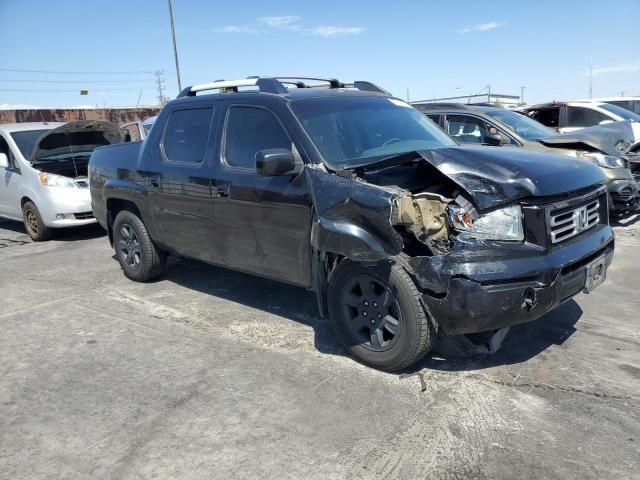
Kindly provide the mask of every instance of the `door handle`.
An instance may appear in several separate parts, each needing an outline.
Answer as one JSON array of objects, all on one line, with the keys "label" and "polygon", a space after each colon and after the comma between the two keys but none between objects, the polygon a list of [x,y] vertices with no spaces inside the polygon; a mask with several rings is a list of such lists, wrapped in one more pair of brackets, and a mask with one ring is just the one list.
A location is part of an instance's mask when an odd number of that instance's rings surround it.
[{"label": "door handle", "polygon": [[229,183],[224,185],[218,186],[217,189],[218,197],[229,197],[230,193],[230,187]]},{"label": "door handle", "polygon": [[151,176],[149,179],[150,185],[151,187],[158,188],[160,187],[160,180],[159,176]]}]

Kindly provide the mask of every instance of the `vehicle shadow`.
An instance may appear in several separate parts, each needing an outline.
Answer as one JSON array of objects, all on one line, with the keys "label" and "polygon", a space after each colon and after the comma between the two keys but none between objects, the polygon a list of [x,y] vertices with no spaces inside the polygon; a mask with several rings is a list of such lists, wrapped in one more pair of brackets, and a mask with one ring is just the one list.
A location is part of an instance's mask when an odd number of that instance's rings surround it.
[{"label": "vehicle shadow", "polygon": [[[98,224],[92,224],[83,226],[68,228],[54,229],[52,240],[67,241],[73,241],[86,240],[100,237],[106,235],[106,231]],[[2,220],[0,223],[0,229],[10,231],[28,236],[24,226],[22,222],[10,220]]]},{"label": "vehicle shadow", "polygon": [[[168,270],[159,281],[168,280],[181,286],[271,313],[308,326],[314,329],[314,347],[322,353],[345,356],[350,356],[337,340],[329,319],[320,319],[314,293],[301,288],[188,259],[171,257]],[[576,331],[574,326],[582,315],[583,311],[573,299],[535,321],[512,327],[497,353],[458,357],[445,357],[436,353],[430,353],[425,358],[402,373],[409,373],[427,369],[448,371],[479,370],[495,366],[521,363],[537,355],[553,345],[560,345]]]},{"label": "vehicle shadow", "polygon": [[503,341],[500,349],[494,353],[472,355],[465,357],[450,356],[433,353],[429,354],[414,366],[410,371],[428,370],[451,371],[461,371],[480,370],[496,366],[517,364],[527,361],[554,345],[562,345],[576,330],[575,325],[583,314],[581,307],[572,299],[561,305],[554,310],[534,321],[512,327]]},{"label": "vehicle shadow", "polygon": [[170,257],[168,267],[165,273],[158,281],[169,281],[186,288],[193,289],[199,292],[235,302],[251,308],[260,310],[283,317],[310,327],[314,330],[314,344],[316,349],[322,353],[337,355],[347,355],[335,336],[329,319],[319,318],[315,294],[302,288],[204,263],[180,257]]}]

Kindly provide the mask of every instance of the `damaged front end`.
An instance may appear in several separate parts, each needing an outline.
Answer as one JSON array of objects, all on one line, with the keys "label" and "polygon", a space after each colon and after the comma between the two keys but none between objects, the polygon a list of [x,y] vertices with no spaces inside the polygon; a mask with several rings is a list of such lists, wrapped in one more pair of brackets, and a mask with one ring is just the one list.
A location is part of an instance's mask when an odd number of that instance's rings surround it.
[{"label": "damaged front end", "polygon": [[[447,148],[405,154],[336,174],[310,168],[306,170],[312,189],[316,216],[312,232],[312,244],[316,250],[364,262],[399,261],[408,271],[422,292],[423,301],[441,332],[451,335],[489,331],[535,319],[584,289],[592,264],[597,261],[605,270],[613,255],[613,235],[608,223],[607,201],[599,169],[577,161],[555,161],[543,154],[518,152],[518,160],[512,159],[508,150]],[[577,218],[584,209],[587,213],[587,223],[569,236],[566,218]]]}]

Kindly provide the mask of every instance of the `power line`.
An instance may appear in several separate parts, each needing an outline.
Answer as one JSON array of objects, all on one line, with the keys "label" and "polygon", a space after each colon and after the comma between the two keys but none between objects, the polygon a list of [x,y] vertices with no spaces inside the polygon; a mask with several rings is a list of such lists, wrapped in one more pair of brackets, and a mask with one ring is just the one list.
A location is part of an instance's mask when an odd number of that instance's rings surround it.
[{"label": "power line", "polygon": [[104,74],[108,75],[115,74],[119,75],[130,74],[154,74],[154,71],[146,71],[142,70],[134,71],[58,71],[42,70],[20,69],[10,69],[0,68],[0,71],[9,72],[34,73],[61,74]]},{"label": "power line", "polygon": [[[0,92],[58,92],[62,93],[67,92],[79,92],[80,89],[0,89]],[[117,88],[111,89],[97,88],[94,90],[98,92],[125,91],[129,91],[133,90],[138,91],[140,87],[135,87],[133,88]]]},{"label": "power line", "polygon": [[57,80],[44,80],[22,79],[0,79],[0,82],[10,82],[33,83],[57,83],[61,84],[78,83],[126,83],[143,82],[148,83],[152,80],[150,79],[120,80]]}]

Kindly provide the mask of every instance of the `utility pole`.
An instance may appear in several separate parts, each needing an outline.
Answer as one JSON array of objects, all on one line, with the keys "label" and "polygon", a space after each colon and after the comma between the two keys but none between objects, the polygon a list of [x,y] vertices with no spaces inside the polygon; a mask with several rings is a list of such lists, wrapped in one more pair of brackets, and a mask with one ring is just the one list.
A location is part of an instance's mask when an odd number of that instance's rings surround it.
[{"label": "utility pole", "polygon": [[166,102],[166,99],[164,95],[164,81],[162,78],[163,73],[164,75],[164,71],[158,70],[155,71],[156,80],[156,84],[158,92],[158,97],[157,95],[158,101],[160,106],[164,106]]},{"label": "utility pole", "polygon": [[181,78],[180,74],[178,56],[176,42],[174,26],[172,6],[172,0],[168,0],[168,4],[170,21],[171,30],[173,45],[175,63],[177,79],[179,91],[182,91]]},{"label": "utility pole", "polygon": [[590,59],[589,84],[589,98],[593,98],[592,92],[593,88],[593,65],[592,56]]},{"label": "utility pole", "polygon": [[521,86],[521,94],[520,101],[521,105],[525,105],[524,98],[524,91],[526,87],[525,86]]},{"label": "utility pole", "polygon": [[410,92],[408,88],[406,90],[406,100],[408,104],[410,101]]}]

